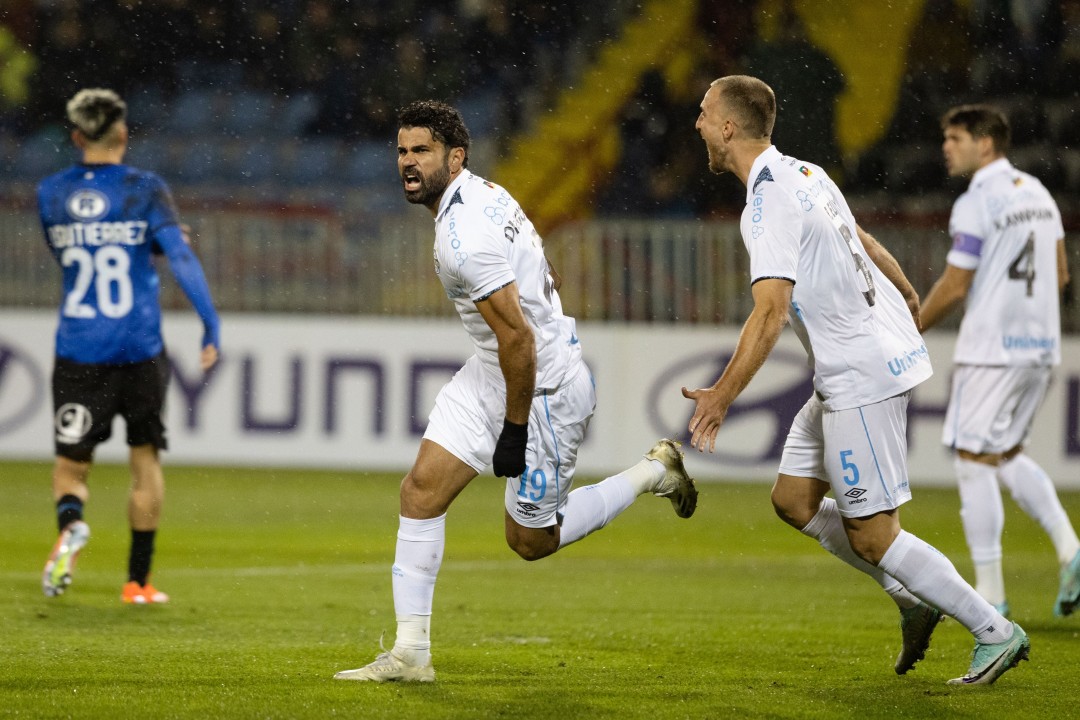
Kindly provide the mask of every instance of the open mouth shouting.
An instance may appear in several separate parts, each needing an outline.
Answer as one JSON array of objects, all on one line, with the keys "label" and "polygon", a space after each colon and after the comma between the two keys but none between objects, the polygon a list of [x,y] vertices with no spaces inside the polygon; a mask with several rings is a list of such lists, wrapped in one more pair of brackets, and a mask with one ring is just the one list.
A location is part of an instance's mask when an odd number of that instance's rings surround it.
[{"label": "open mouth shouting", "polygon": [[413,194],[419,193],[423,188],[423,181],[418,171],[414,168],[410,168],[402,171],[402,177],[404,190],[407,196]]}]

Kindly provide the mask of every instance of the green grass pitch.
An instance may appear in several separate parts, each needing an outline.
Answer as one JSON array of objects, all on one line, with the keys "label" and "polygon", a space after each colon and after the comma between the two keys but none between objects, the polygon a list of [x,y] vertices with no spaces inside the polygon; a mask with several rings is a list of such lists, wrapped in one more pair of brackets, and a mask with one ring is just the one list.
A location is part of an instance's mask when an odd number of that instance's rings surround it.
[{"label": "green grass pitch", "polygon": [[[38,575],[55,535],[47,463],[0,463],[0,586],[0,717],[149,718],[496,718],[562,720],[577,718],[1075,718],[1080,675],[1080,617],[1058,620],[1052,614],[1057,568],[1049,541],[1008,499],[1004,560],[1013,612],[1032,637],[1032,659],[986,688],[947,688],[945,681],[965,671],[973,642],[953,620],[940,625],[926,659],[904,678],[891,670],[899,645],[898,612],[877,586],[774,518],[763,484],[703,484],[697,516],[680,521],[666,501],[645,496],[611,526],[547,560],[527,564],[508,551],[502,538],[502,482],[483,476],[466,490],[450,511],[445,559],[436,592],[433,637],[437,682],[429,685],[373,685],[330,680],[334,672],[371,661],[384,630],[390,645],[394,628],[389,572],[396,529],[398,476],[307,471],[166,467],[168,492],[153,581],[174,598],[168,606],[126,607],[118,599],[127,568],[126,468],[96,466],[86,515],[94,536],[81,556],[72,587],[61,598],[43,598]],[[901,513],[904,526],[937,546],[970,576],[955,490],[918,488]],[[1080,493],[1062,497],[1072,517],[1080,521]]]}]

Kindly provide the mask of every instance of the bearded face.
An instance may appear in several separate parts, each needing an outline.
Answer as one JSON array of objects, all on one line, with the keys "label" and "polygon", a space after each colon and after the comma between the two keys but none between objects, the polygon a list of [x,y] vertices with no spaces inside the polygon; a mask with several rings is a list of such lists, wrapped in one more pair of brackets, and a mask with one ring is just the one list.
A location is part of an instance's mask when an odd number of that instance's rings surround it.
[{"label": "bearded face", "polygon": [[411,203],[424,205],[432,210],[436,207],[444,191],[451,181],[450,156],[449,148],[435,139],[428,128],[401,128],[398,134],[398,167],[406,200]]}]

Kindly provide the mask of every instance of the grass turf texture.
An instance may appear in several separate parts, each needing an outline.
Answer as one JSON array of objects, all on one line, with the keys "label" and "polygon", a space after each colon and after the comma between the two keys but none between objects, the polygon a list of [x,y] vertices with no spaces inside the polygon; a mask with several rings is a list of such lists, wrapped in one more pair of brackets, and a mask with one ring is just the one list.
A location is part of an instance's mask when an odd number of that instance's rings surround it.
[{"label": "grass turf texture", "polygon": [[[988,688],[949,688],[944,682],[965,672],[972,645],[970,635],[952,620],[938,628],[927,658],[903,678],[891,670],[899,645],[898,612],[878,587],[772,517],[766,484],[704,484],[696,517],[679,521],[666,500],[645,497],[606,529],[544,561],[527,564],[508,551],[502,538],[502,482],[484,476],[468,487],[451,510],[433,623],[436,684],[401,686],[332,681],[332,673],[371,661],[384,629],[391,644],[394,628],[389,572],[396,529],[397,475],[168,467],[165,517],[157,545],[154,583],[173,597],[169,606],[127,607],[119,602],[127,556],[126,468],[102,465],[93,470],[87,515],[94,537],[80,557],[73,586],[60,599],[43,598],[39,573],[55,536],[47,464],[0,463],[2,503],[0,717],[307,718],[555,718],[783,718],[1072,717],[1080,656],[1080,617],[1056,620],[1051,611],[1057,585],[1052,547],[1037,526],[1007,501],[1005,573],[1014,615],[1031,635],[1033,658]],[[955,491],[915,488],[915,500],[902,510],[904,525],[940,548],[970,577]],[[1080,493],[1063,496],[1072,517],[1080,520]]]}]

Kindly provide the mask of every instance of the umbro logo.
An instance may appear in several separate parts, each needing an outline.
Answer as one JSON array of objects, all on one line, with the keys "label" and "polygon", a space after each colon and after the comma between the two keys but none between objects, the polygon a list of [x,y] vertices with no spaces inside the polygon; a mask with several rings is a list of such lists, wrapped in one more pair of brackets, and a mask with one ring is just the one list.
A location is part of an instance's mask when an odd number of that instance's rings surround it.
[{"label": "umbro logo", "polygon": [[847,497],[854,498],[859,498],[867,492],[865,489],[855,487],[843,494]]},{"label": "umbro logo", "polygon": [[522,510],[526,512],[535,512],[541,508],[536,505],[529,503],[523,503],[519,502],[518,507]]}]

